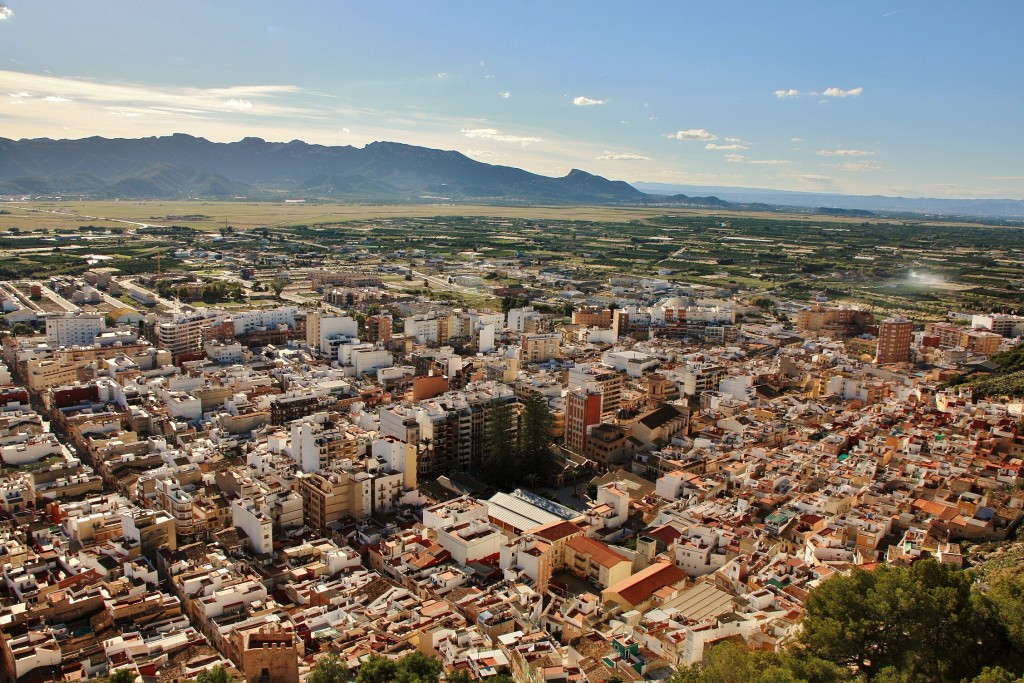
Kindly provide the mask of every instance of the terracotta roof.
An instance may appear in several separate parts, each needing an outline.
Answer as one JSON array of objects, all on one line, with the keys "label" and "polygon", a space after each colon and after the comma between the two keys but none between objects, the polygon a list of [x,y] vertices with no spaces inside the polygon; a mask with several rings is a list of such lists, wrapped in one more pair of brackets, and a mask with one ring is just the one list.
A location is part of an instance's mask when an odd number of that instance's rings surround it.
[{"label": "terracotta roof", "polygon": [[590,538],[583,536],[573,538],[566,542],[566,546],[573,549],[576,553],[589,556],[599,565],[610,568],[622,562],[629,562],[629,559],[615,551],[605,544]]},{"label": "terracotta roof", "polygon": [[668,546],[675,540],[682,536],[682,532],[670,525],[666,524],[646,531],[642,535],[650,536],[654,538]]},{"label": "terracotta roof", "polygon": [[672,585],[684,580],[686,576],[685,572],[674,564],[667,562],[660,562],[649,567],[612,586],[605,590],[603,594],[618,594],[624,601],[633,606],[639,605],[651,597],[661,588]]},{"label": "terracotta roof", "polygon": [[582,533],[582,529],[573,522],[559,520],[538,526],[528,530],[528,534],[534,535],[549,541],[556,541],[571,536]]}]

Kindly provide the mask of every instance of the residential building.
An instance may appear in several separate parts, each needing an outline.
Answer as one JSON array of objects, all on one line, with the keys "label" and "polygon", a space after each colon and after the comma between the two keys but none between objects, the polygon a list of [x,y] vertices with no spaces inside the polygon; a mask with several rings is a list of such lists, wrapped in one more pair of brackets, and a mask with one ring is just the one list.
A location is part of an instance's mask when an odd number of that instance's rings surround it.
[{"label": "residential building", "polygon": [[104,316],[99,313],[66,313],[62,315],[46,316],[46,337],[55,346],[91,346],[96,338],[106,326]]},{"label": "residential building", "polygon": [[892,317],[882,321],[879,325],[878,344],[876,353],[875,362],[881,364],[910,362],[911,358],[911,346],[913,339],[913,325],[912,321],[899,317]]}]

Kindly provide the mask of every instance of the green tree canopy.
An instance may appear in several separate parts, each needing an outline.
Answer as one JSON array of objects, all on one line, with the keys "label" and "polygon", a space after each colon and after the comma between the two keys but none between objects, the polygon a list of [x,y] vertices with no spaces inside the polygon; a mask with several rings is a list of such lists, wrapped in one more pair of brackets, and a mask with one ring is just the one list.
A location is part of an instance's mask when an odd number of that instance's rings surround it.
[{"label": "green tree canopy", "polygon": [[669,683],[836,683],[849,679],[848,673],[836,665],[786,652],[752,651],[743,644],[732,641],[727,641],[707,648],[703,662],[678,670],[671,679]]},{"label": "green tree canopy", "polygon": [[346,663],[334,654],[327,654],[318,658],[314,667],[306,679],[306,683],[347,683],[350,679],[349,671]]},{"label": "green tree canopy", "polygon": [[553,464],[552,442],[551,431],[553,420],[550,409],[545,398],[538,393],[532,393],[525,399],[520,431],[520,460],[523,474],[522,478],[534,486],[544,483],[550,477]]},{"label": "green tree canopy", "polygon": [[873,680],[889,667],[913,680],[958,681],[970,677],[980,670],[983,658],[992,662],[992,653],[984,653],[985,640],[992,644],[985,620],[980,618],[976,599],[972,595],[970,574],[929,560],[916,563],[910,567],[884,566],[872,572],[855,569],[850,575],[833,577],[811,592],[804,604],[805,611],[799,642],[808,653],[843,667],[848,667]]},{"label": "green tree canopy", "polygon": [[228,672],[224,665],[219,665],[202,672],[195,678],[195,683],[233,683],[234,679]]},{"label": "green tree canopy", "polygon": [[443,667],[441,661],[437,658],[428,656],[417,650],[399,659],[397,666],[397,671],[394,681],[398,683],[438,683]]},{"label": "green tree canopy", "polygon": [[514,410],[508,403],[493,408],[488,414],[485,430],[484,475],[486,480],[499,488],[508,490],[517,478],[516,466]]},{"label": "green tree canopy", "polygon": [[398,666],[394,660],[373,653],[367,660],[360,665],[356,679],[356,683],[393,683],[398,671]]},{"label": "green tree canopy", "polygon": [[121,669],[116,671],[106,678],[106,683],[135,683],[136,677],[136,673],[130,669]]}]

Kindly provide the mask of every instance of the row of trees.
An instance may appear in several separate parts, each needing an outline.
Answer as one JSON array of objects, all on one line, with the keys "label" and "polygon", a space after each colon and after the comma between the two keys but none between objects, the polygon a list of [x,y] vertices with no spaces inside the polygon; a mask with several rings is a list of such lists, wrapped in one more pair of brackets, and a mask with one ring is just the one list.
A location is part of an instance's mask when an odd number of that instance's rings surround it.
[{"label": "row of trees", "polygon": [[553,474],[554,464],[554,453],[551,432],[553,420],[547,401],[539,394],[533,393],[523,402],[521,415],[517,417],[515,408],[511,403],[495,407],[488,415],[485,438],[484,480],[501,490],[510,490],[521,484],[533,487],[547,483]]},{"label": "row of trees", "polygon": [[751,652],[743,644],[727,643],[710,649],[702,663],[677,671],[671,683],[830,683],[844,681],[869,681],[875,683],[919,683],[932,682],[1019,683],[1024,672],[1024,576],[1004,573],[986,591],[974,582],[972,574],[928,559],[908,567],[884,566],[874,571],[854,570],[850,575],[831,577],[808,595],[798,638],[781,653]]},{"label": "row of trees", "polygon": [[244,291],[241,285],[217,280],[205,285],[199,295],[195,297],[192,290],[186,286],[180,286],[176,288],[170,280],[160,280],[156,287],[156,293],[163,298],[170,298],[174,296],[183,301],[198,298],[207,303],[216,303],[231,299],[237,301],[244,300]]}]

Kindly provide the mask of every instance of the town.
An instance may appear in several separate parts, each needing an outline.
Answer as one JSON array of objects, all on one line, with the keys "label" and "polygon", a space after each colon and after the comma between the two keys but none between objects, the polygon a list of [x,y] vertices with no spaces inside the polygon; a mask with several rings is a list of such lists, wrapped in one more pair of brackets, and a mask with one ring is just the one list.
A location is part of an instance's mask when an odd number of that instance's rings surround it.
[{"label": "town", "polygon": [[423,653],[470,680],[655,681],[702,660],[715,643],[738,639],[754,650],[776,650],[799,629],[805,597],[825,579],[854,567],[912,564],[924,558],[964,567],[965,545],[1007,540],[1024,515],[1022,399],[982,395],[962,378],[993,370],[1024,333],[1024,316],[971,310],[927,322],[797,291],[783,297],[722,282],[610,273],[604,281],[548,267],[531,255],[437,254],[428,246],[371,252],[297,254],[293,236],[279,248],[267,236],[223,229],[212,248],[167,250],[150,271],[126,273],[98,258],[84,272],[0,283],[6,327],[0,382],[0,494],[4,606],[0,612],[0,653],[10,680],[81,680],[125,670],[145,681],[187,681],[217,665],[247,681],[299,682],[327,652],[355,671],[370,657]]}]

